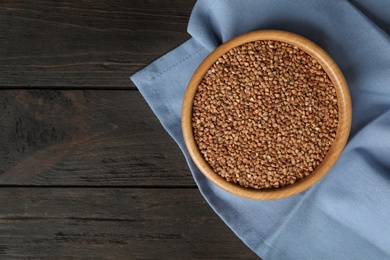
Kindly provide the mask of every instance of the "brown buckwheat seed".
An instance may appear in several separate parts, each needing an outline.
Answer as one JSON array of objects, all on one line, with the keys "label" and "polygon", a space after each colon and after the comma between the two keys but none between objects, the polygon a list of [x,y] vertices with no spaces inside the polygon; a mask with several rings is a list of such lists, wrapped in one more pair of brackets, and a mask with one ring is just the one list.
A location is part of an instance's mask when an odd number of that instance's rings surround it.
[{"label": "brown buckwheat seed", "polygon": [[230,182],[237,183],[242,186],[258,189],[276,188],[292,184],[313,172],[325,157],[334,140],[338,123],[338,106],[336,91],[330,79],[320,64],[312,57],[298,48],[287,43],[272,41],[254,41],[234,48],[220,57],[207,72],[198,87],[193,104],[192,126],[196,142],[205,159],[215,172]]}]

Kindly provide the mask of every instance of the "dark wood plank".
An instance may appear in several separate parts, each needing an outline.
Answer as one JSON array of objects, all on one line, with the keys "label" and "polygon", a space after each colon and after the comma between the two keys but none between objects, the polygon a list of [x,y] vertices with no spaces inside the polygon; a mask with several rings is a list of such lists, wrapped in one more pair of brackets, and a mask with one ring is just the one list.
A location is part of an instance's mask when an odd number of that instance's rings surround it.
[{"label": "dark wood plank", "polygon": [[0,87],[17,88],[65,87],[74,88],[88,87],[129,88],[134,87],[130,81],[129,76],[163,54],[185,41],[190,37],[186,32],[189,16],[196,0],[177,0],[165,1],[129,0],[107,1],[103,0],[89,1],[68,0],[64,1],[20,1],[4,0],[0,4]]},{"label": "dark wood plank", "polygon": [[0,185],[80,186],[108,186],[112,185],[127,186],[185,186],[196,187],[183,155],[173,140],[164,130],[138,91],[70,90],[2,90],[0,94],[0,157],[2,161],[0,165]]},{"label": "dark wood plank", "polygon": [[[254,255],[211,210],[198,191],[179,148],[163,129],[138,91],[122,91],[81,90],[93,88],[120,89],[136,89],[127,77],[189,38],[186,30],[189,16],[195,0],[181,0],[159,1],[154,0],[82,1],[71,0],[57,1],[21,1],[5,0],[0,3],[0,251],[0,259],[232,259],[257,259]],[[14,88],[31,90],[4,90]]]},{"label": "dark wood plank", "polygon": [[134,189],[120,188],[112,189],[96,188],[84,189],[32,188],[1,188],[0,193],[0,259],[8,259],[75,259],[79,258],[84,259],[256,259],[255,255],[228,229],[212,211],[196,189]]}]

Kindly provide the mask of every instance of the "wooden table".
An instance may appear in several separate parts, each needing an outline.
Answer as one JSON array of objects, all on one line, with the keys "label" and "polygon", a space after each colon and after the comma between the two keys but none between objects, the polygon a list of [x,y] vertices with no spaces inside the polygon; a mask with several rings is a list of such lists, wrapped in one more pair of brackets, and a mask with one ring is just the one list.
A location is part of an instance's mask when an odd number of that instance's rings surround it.
[{"label": "wooden table", "polygon": [[179,148],[163,129],[158,120],[128,77],[189,38],[186,29],[195,0],[149,1],[137,0],[51,1],[47,0],[25,1],[5,0],[0,2],[0,235],[0,259],[200,259],[255,259],[256,257],[213,212],[199,192]]}]

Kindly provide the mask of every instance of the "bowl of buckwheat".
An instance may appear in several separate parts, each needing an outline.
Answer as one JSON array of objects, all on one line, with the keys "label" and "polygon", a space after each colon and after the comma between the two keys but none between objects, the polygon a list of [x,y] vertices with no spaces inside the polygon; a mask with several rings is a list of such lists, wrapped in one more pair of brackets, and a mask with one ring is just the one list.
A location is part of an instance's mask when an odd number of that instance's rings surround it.
[{"label": "bowl of buckwheat", "polygon": [[182,130],[186,146],[193,161],[207,178],[222,189],[235,195],[251,199],[268,200],[285,198],[305,191],[324,177],[334,165],[345,147],[349,134],[352,117],[351,99],[346,81],[341,71],[333,59],[319,46],[306,38],[290,32],[271,30],[265,30],[247,33],[231,39],[214,50],[200,65],[189,82],[183,101],[182,112]]}]

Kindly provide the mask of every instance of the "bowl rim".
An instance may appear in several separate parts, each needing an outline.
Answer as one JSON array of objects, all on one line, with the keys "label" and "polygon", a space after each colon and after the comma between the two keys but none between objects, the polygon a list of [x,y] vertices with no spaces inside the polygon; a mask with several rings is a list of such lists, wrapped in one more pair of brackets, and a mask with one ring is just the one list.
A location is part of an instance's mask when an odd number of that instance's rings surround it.
[{"label": "bowl rim", "polygon": [[[259,30],[240,35],[222,44],[207,56],[195,71],[187,87],[184,97],[182,107],[182,131],[185,143],[191,158],[205,177],[221,188],[228,192],[241,197],[258,200],[271,200],[285,198],[302,192],[321,180],[333,166],[341,154],[347,142],[350,130],[352,119],[352,107],[350,95],[347,83],[340,69],[335,62],[323,49],[313,42],[299,35],[289,32],[277,30]],[[338,112],[339,120],[335,139],[322,162],[314,170],[311,174],[297,181],[296,183],[278,188],[266,189],[260,189],[246,188],[234,183],[229,182],[222,177],[217,173],[213,171],[201,153],[194,138],[192,124],[192,112],[193,102],[199,84],[210,67],[225,53],[235,47],[258,40],[270,40],[274,41],[285,42],[294,46],[307,53],[317,60],[328,75],[336,90],[338,102]]]}]

